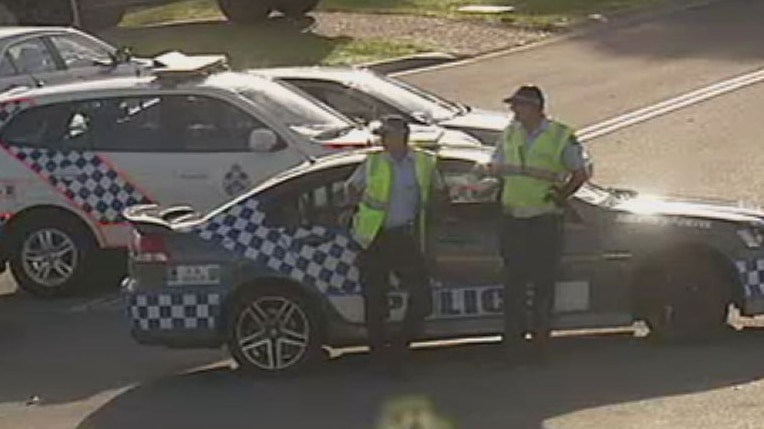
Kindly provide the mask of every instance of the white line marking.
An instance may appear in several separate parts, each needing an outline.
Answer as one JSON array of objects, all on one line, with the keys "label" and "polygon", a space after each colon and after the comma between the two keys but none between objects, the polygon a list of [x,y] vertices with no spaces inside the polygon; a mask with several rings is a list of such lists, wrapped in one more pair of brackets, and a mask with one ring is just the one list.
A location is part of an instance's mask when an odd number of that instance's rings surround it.
[{"label": "white line marking", "polygon": [[577,134],[581,141],[591,140],[649,120],[705,101],[764,81],[764,69],[760,69],[753,72],[715,83],[707,86],[634,111],[609,119],[581,129]]}]

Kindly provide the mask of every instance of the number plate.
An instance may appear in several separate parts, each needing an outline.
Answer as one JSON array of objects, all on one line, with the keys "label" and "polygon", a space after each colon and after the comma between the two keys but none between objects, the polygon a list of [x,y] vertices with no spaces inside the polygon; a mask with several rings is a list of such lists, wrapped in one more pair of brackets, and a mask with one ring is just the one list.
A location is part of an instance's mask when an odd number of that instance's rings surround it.
[{"label": "number plate", "polygon": [[180,265],[168,268],[168,285],[173,286],[216,285],[220,283],[220,265]]}]

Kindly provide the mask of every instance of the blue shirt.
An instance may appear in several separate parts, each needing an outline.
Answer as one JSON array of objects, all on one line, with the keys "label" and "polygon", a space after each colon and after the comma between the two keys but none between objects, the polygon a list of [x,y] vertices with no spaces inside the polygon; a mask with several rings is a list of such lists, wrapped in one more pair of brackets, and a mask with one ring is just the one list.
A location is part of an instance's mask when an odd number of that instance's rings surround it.
[{"label": "blue shirt", "polygon": [[[420,191],[417,181],[416,174],[415,157],[410,149],[403,158],[397,160],[388,153],[384,153],[390,162],[393,180],[391,184],[389,205],[385,218],[384,228],[389,228],[413,223],[420,209]],[[345,184],[359,189],[364,189],[366,184],[366,161],[359,166]],[[433,178],[433,185],[437,188],[441,187],[441,182],[437,173]]]},{"label": "blue shirt", "polygon": [[[586,167],[589,161],[589,157],[582,145],[578,141],[574,134],[563,149],[561,161],[568,171],[574,171]],[[526,132],[526,140],[525,138],[526,150],[530,148],[541,134],[551,125],[549,119],[544,119],[538,127],[529,133],[525,129],[521,124],[516,125],[522,130]],[[499,165],[504,163],[504,153],[503,134],[496,143],[496,146],[492,160],[492,164]],[[510,127],[515,125],[514,123],[509,125]]]}]

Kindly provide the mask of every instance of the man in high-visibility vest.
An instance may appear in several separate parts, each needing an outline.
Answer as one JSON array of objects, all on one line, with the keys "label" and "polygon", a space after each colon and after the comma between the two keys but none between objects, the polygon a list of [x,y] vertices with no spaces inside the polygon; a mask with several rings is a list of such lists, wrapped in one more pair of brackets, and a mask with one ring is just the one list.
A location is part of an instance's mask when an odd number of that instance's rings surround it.
[{"label": "man in high-visibility vest", "polygon": [[[384,151],[372,153],[346,182],[350,194],[358,203],[358,209],[353,219],[352,234],[362,248],[358,261],[365,304],[365,318],[371,351],[375,362],[383,364],[399,361],[407,351],[409,342],[418,334],[431,308],[431,293],[426,260],[424,254],[427,214],[432,199],[442,199],[443,183],[436,166],[437,158],[433,153],[408,147],[409,129],[407,122],[401,116],[391,115],[381,118],[379,127],[374,131],[380,138]],[[407,309],[402,328],[394,338],[387,334],[386,321],[389,311],[387,294],[390,289],[389,278],[393,272],[409,295]]]},{"label": "man in high-visibility vest", "polygon": [[[491,164],[492,172],[502,180],[501,202],[503,214],[500,234],[502,255],[506,272],[506,282],[504,290],[504,341],[506,356],[511,362],[522,362],[534,357],[543,357],[550,331],[550,322],[556,282],[563,244],[563,218],[566,201],[589,179],[588,157],[576,138],[572,128],[546,117],[544,110],[545,101],[542,91],[536,86],[521,86],[513,95],[504,100],[514,113],[514,118],[497,143]],[[527,306],[529,285],[533,286],[531,318]],[[530,345],[525,338],[527,333],[533,334]]]}]

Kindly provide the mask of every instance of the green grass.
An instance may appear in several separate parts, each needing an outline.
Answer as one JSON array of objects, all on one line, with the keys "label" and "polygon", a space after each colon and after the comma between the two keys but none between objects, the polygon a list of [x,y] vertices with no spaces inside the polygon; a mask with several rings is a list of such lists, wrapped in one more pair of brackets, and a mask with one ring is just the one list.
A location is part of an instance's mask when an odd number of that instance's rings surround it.
[{"label": "green grass", "polygon": [[[228,54],[235,68],[277,65],[330,64],[345,64],[372,61],[425,51],[426,47],[414,43],[391,40],[357,40],[346,37],[326,37],[298,28],[282,19],[275,18],[257,25],[243,26],[230,25],[225,21],[214,0],[186,0],[162,6],[136,10],[126,15],[119,28],[107,32],[102,35],[114,43],[133,47],[136,54],[148,56],[174,48],[189,53],[207,53],[223,51]],[[380,13],[400,13],[454,17],[465,17],[513,23],[520,26],[550,29],[574,22],[593,13],[601,13],[648,5],[671,0],[322,0],[320,6],[322,10]],[[476,4],[505,5],[509,3],[517,7],[516,13],[486,18],[457,13],[458,6]],[[153,25],[175,23],[171,25]]]},{"label": "green grass", "polygon": [[226,22],[199,22],[151,27],[121,27],[105,32],[100,35],[116,45],[132,47],[136,55],[150,56],[170,50],[179,50],[186,53],[212,53],[225,52],[229,56],[232,66],[237,69],[270,66],[326,64],[355,64],[426,51],[425,47],[413,44],[386,40],[357,40],[346,37],[327,37],[304,31],[280,19],[274,19],[257,26],[242,26],[230,25]]},{"label": "green grass", "polygon": [[[559,22],[574,22],[593,13],[605,13],[637,7],[648,6],[669,0],[322,0],[319,9],[327,11],[350,11],[376,13],[398,13],[453,17],[462,17],[512,22],[520,25],[533,27],[546,26],[550,23]],[[188,0],[163,6],[148,8],[135,11],[127,15],[123,21],[123,25],[147,25],[173,21],[224,19],[214,0]],[[465,14],[457,12],[459,7],[473,4],[498,5],[515,5],[516,11],[502,16]]]}]

